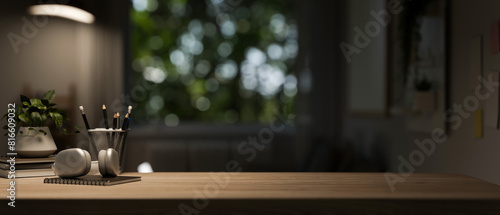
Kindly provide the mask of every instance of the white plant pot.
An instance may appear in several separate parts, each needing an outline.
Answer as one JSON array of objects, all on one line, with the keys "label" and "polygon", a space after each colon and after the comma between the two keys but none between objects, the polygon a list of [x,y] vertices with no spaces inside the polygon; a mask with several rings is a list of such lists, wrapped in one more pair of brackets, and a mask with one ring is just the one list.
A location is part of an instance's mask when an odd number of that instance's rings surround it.
[{"label": "white plant pot", "polygon": [[[31,127],[20,127],[16,137],[16,141],[15,150],[19,156],[24,157],[46,157],[54,153],[57,149],[53,138],[48,127],[47,126],[43,127],[32,127],[34,131],[27,130]],[[47,134],[38,131],[40,130],[44,130]]]},{"label": "white plant pot", "polygon": [[435,109],[435,95],[434,91],[417,91],[415,92],[414,93],[413,106],[413,110],[418,111],[434,111]]}]

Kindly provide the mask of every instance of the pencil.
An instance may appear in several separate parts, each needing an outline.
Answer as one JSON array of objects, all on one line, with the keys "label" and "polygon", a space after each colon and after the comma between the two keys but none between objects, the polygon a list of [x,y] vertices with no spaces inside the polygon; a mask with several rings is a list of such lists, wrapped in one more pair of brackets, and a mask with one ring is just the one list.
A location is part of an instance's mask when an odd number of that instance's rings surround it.
[{"label": "pencil", "polygon": [[108,129],[109,129],[108,119],[107,114],[107,112],[105,104],[103,104],[102,108],[104,120],[105,128]]},{"label": "pencil", "polygon": [[[111,139],[111,144],[110,144],[111,146],[109,147],[114,147],[115,144],[116,132],[112,132]],[[113,130],[116,129],[117,125],[117,113],[115,113],[113,117],[113,128],[112,128]]]},{"label": "pencil", "polygon": [[126,125],[125,130],[128,130],[130,124],[131,118],[131,114],[128,115],[130,116],[128,116]]},{"label": "pencil", "polygon": [[[128,106],[128,111],[126,115],[122,126],[122,131],[124,131],[120,133],[120,136],[115,148],[119,152],[120,158],[120,160],[124,161],[123,160],[123,156],[125,152],[124,151],[125,147],[124,145],[126,142],[127,135],[127,131],[129,127],[131,115],[132,106]],[[122,165],[122,163],[119,164]]]},{"label": "pencil", "polygon": [[117,129],[121,128],[119,127],[120,125],[120,116],[119,112],[116,112],[117,120],[116,130]]},{"label": "pencil", "polygon": [[125,116],[122,127],[122,133],[120,133],[120,137],[117,143],[117,147],[116,148],[119,153],[120,156],[123,156],[124,150],[124,145],[126,141],[128,126],[129,128],[130,117],[131,113],[130,113],[132,108],[129,106],[128,112]]},{"label": "pencil", "polygon": [[[109,125],[108,121],[107,110],[105,105],[104,103],[102,107],[104,122],[106,130],[107,129],[109,129]],[[108,143],[108,148],[110,145],[111,144],[112,145],[110,134],[109,132],[106,132],[106,135]]]},{"label": "pencil", "polygon": [[122,130],[126,130],[128,123],[129,118],[129,114],[128,112],[125,116],[122,126]]},{"label": "pencil", "polygon": [[113,117],[113,127],[111,128],[116,129],[117,125],[117,114],[115,113]]}]

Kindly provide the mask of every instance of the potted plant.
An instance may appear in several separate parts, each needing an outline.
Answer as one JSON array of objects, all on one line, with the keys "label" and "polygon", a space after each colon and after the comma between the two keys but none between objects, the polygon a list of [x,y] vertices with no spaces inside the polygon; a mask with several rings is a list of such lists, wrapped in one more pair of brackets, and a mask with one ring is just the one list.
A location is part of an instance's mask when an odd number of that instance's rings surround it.
[{"label": "potted plant", "polygon": [[434,92],[432,89],[432,84],[425,76],[424,78],[420,80],[416,79],[415,82],[415,89],[413,103],[413,110],[420,111],[431,111],[435,110],[435,104],[434,100],[435,100]]},{"label": "potted plant", "polygon": [[21,104],[16,107],[16,127],[19,128],[17,133],[16,140],[15,150],[19,156],[26,157],[45,157],[54,153],[57,149],[54,141],[48,126],[50,122],[54,123],[57,129],[58,129],[67,135],[67,130],[63,126],[63,121],[67,119],[67,115],[64,110],[56,108],[56,104],[52,102],[55,95],[55,90],[50,90],[43,95],[41,99],[33,98],[29,98],[20,94]]}]

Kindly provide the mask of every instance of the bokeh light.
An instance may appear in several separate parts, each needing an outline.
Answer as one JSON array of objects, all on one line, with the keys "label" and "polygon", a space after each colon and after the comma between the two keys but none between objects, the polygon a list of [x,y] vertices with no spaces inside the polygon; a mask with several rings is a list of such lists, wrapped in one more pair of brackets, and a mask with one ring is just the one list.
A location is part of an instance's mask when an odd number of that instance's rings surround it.
[{"label": "bokeh light", "polygon": [[192,1],[175,0],[132,0],[131,18],[132,22],[132,55],[130,84],[139,98],[135,100],[137,107],[135,111],[137,123],[161,123],[169,127],[179,126],[180,121],[205,121],[231,124],[241,122],[264,122],[274,120],[273,111],[287,109],[287,115],[293,114],[295,98],[297,94],[297,79],[294,74],[295,60],[299,51],[297,26],[291,15],[291,3],[287,1],[242,1],[228,8],[228,1],[218,0]]}]

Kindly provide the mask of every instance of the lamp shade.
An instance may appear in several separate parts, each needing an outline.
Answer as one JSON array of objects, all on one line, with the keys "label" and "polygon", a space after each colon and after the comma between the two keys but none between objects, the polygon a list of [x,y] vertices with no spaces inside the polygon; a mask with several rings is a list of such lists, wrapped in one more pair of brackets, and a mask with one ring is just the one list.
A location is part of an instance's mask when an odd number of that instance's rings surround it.
[{"label": "lamp shade", "polygon": [[86,11],[76,7],[66,5],[56,4],[41,4],[39,5],[33,5],[28,8],[28,13],[32,15],[40,15],[55,16],[64,18],[72,20],[83,23],[91,24],[95,21],[94,15]]}]

